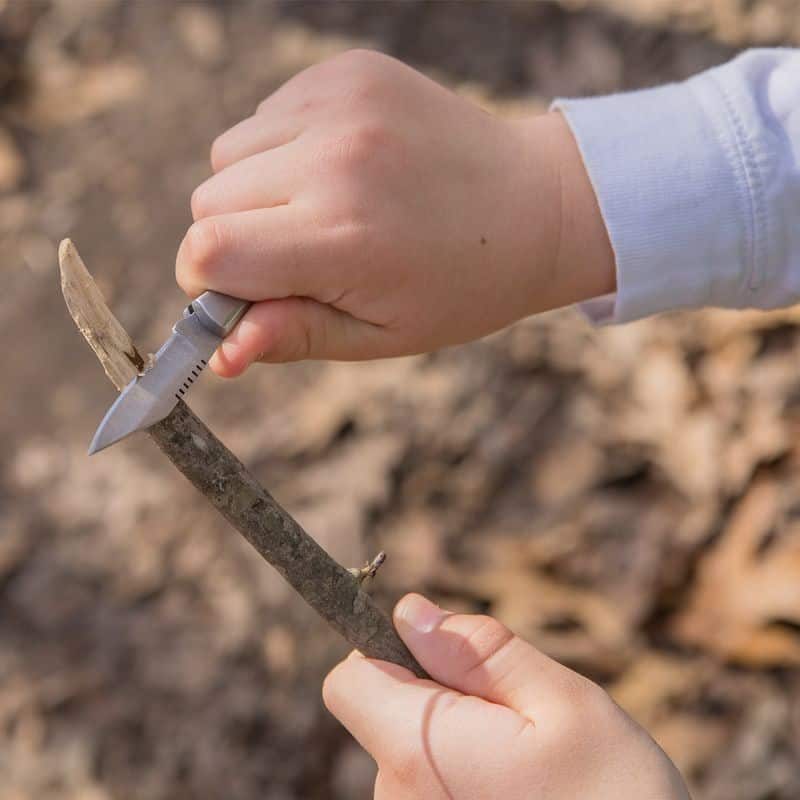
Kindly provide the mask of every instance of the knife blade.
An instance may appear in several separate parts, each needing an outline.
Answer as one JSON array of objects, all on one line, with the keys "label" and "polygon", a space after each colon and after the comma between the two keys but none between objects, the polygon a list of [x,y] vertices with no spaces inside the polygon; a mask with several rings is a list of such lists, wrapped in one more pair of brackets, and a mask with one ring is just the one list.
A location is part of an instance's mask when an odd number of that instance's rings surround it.
[{"label": "knife blade", "polygon": [[166,417],[189,390],[205,367],[212,354],[250,306],[250,302],[209,291],[201,295],[186,308],[182,318],[174,325],[172,334],[155,355],[153,365],[130,382],[109,409],[94,435],[88,451],[89,456],[138,431],[148,428]]}]

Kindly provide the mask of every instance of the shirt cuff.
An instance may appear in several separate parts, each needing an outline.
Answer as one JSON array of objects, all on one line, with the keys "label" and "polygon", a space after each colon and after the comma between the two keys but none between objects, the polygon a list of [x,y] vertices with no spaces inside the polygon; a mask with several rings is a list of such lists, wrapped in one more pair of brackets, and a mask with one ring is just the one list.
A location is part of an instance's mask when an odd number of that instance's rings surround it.
[{"label": "shirt cuff", "polygon": [[757,236],[752,187],[732,111],[712,69],[688,81],[651,89],[589,99],[557,99],[552,106],[564,115],[576,139],[601,209],[616,260],[617,292],[582,304],[581,309],[595,324],[626,322],[667,310],[715,305],[733,307],[747,304],[748,292],[759,282],[758,254],[752,248]]}]

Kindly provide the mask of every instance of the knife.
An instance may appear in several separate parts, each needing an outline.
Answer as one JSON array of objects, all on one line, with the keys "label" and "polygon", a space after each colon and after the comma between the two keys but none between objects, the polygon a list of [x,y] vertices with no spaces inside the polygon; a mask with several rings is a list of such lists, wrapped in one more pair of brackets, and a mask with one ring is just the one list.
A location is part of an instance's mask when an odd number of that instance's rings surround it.
[{"label": "knife", "polygon": [[252,303],[208,290],[191,302],[184,311],[181,319],[174,325],[172,334],[157,352],[152,366],[128,384],[110,408],[96,431],[88,451],[91,455],[138,431],[148,428],[166,417],[194,384],[210,358],[222,341],[241,318]]}]

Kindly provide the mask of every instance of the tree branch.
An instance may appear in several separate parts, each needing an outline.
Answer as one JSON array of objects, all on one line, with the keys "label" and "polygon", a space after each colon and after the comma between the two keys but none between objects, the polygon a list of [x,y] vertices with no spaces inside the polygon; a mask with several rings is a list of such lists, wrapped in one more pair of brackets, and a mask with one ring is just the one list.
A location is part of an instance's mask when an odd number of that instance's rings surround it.
[{"label": "tree branch", "polygon": [[[183,402],[179,402],[169,416],[149,429],[148,433],[170,460],[213,505],[336,631],[366,656],[399,664],[423,678],[426,674],[399,638],[388,617],[361,588],[362,580],[333,560],[269,494],[230,451],[220,442]],[[78,327],[95,352],[112,383],[121,391],[144,367],[144,362],[130,337],[109,309],[71,240],[62,241],[59,249],[62,289],[67,306]]]}]

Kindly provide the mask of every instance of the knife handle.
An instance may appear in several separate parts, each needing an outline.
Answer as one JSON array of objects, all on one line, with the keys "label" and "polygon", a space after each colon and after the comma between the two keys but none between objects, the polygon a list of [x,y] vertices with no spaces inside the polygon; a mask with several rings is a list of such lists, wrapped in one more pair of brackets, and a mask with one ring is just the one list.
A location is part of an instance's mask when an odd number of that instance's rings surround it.
[{"label": "knife handle", "polygon": [[252,303],[213,291],[206,291],[190,303],[191,313],[196,314],[199,322],[208,330],[222,338],[228,335]]}]

